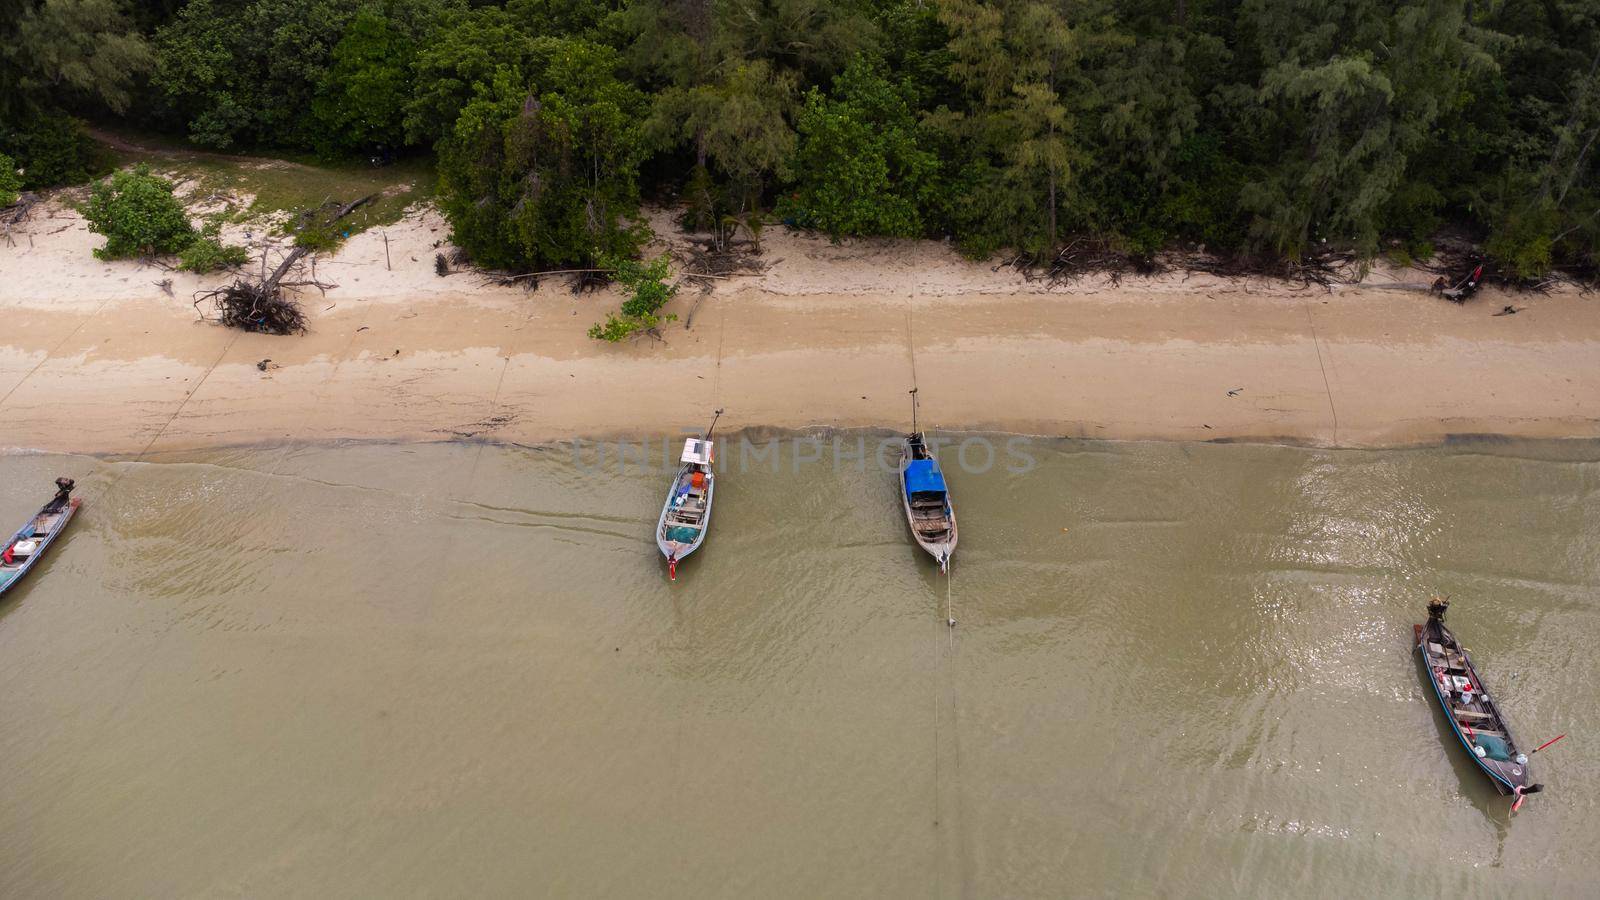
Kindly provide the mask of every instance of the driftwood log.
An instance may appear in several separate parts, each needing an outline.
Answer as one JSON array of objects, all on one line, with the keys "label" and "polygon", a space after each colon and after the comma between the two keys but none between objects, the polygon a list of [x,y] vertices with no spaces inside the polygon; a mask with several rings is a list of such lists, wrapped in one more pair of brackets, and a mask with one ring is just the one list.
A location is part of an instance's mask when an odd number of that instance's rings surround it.
[{"label": "driftwood log", "polygon": [[[299,270],[301,263],[312,251],[304,246],[295,246],[267,275],[265,253],[262,259],[262,276],[258,278],[239,278],[227,286],[197,293],[193,303],[198,311],[203,303],[212,304],[219,324],[253,332],[283,335],[306,332],[306,318],[298,300],[284,294],[285,287],[317,286],[326,288],[313,278],[285,281],[286,276]],[[372,200],[375,195],[369,195],[338,207],[322,224],[331,225]],[[302,227],[311,220],[314,210],[301,215]]]},{"label": "driftwood log", "polygon": [[3,236],[8,246],[14,246],[15,242],[12,233],[13,228],[27,219],[33,208],[41,199],[38,194],[31,192],[22,192],[12,204],[0,209],[0,236]]}]

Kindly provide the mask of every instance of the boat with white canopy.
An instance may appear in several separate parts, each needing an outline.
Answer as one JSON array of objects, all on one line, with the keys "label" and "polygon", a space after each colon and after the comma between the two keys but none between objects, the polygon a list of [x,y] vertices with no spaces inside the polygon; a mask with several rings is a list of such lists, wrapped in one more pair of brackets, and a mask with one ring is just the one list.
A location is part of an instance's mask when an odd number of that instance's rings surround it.
[{"label": "boat with white canopy", "polygon": [[709,527],[714,491],[714,445],[710,437],[723,410],[718,409],[703,438],[687,438],[680,458],[681,466],[673,482],[658,522],[657,543],[668,564],[670,579],[675,580],[678,563],[699,548],[704,541]]}]

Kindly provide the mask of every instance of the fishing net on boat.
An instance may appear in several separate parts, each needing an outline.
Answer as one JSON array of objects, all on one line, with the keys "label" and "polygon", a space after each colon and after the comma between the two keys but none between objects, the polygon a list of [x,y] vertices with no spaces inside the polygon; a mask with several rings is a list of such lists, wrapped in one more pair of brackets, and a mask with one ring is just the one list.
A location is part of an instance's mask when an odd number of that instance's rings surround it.
[{"label": "fishing net on boat", "polygon": [[701,531],[697,528],[686,526],[669,526],[666,531],[664,538],[667,541],[688,544],[693,543],[700,538]]},{"label": "fishing net on boat", "polygon": [[1496,735],[1478,734],[1475,738],[1475,742],[1478,747],[1483,749],[1485,756],[1490,759],[1501,761],[1509,761],[1511,757],[1509,744],[1502,738]]}]

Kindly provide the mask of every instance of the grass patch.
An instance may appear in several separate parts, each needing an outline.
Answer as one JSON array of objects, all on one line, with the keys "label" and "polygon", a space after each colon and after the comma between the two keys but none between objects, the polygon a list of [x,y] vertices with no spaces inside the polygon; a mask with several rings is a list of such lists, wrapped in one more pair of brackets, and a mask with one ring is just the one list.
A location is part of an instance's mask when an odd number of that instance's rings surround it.
[{"label": "grass patch", "polygon": [[334,203],[345,203],[367,195],[376,195],[373,201],[352,212],[336,229],[322,228],[295,234],[298,243],[320,250],[332,250],[352,234],[398,221],[409,206],[432,197],[435,179],[431,157],[414,157],[380,167],[364,163],[328,163],[305,160],[219,154],[193,150],[140,136],[135,139],[117,138],[112,146],[119,166],[144,163],[177,179],[197,182],[187,194],[188,202],[200,204],[246,194],[254,199],[244,208],[227,201],[218,212],[230,222],[247,222],[271,217],[292,224],[304,213]]}]

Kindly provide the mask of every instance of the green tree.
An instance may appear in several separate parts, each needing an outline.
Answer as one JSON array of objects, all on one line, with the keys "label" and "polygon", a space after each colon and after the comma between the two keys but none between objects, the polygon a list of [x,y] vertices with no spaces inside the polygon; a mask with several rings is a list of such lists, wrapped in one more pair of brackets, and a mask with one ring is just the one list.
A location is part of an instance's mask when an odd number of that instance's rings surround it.
[{"label": "green tree", "polygon": [[890,83],[880,64],[862,57],[851,63],[834,83],[831,97],[812,88],[796,120],[800,139],[794,167],[796,190],[784,208],[804,225],[821,229],[833,236],[858,235],[920,236],[925,230],[923,219],[924,193],[929,190],[939,168],[938,156],[923,147],[920,128],[906,99],[910,85]]},{"label": "green tree", "polygon": [[1397,5],[1368,0],[1334,6],[1309,0],[1246,0],[1240,11],[1248,23],[1263,66],[1252,95],[1237,93],[1234,100],[1250,107],[1244,116],[1256,120],[1267,156],[1259,176],[1245,185],[1240,202],[1253,216],[1252,234],[1258,241],[1282,254],[1295,255],[1321,239],[1348,242],[1367,255],[1376,250],[1383,212],[1402,183],[1410,156],[1420,148],[1443,111],[1460,102],[1462,79],[1476,67],[1490,64],[1487,56],[1469,38],[1460,0],[1415,0]]},{"label": "green tree", "polygon": [[1044,0],[1001,0],[993,4],[972,0],[940,0],[939,17],[951,36],[952,73],[967,102],[966,110],[941,110],[932,120],[952,140],[970,148],[957,180],[972,199],[952,208],[954,223],[969,250],[982,252],[1001,244],[1036,252],[1054,246],[1059,237],[1059,212],[1084,153],[1076,135],[1078,123],[1065,92],[1078,59],[1079,40],[1063,9]]},{"label": "green tree", "polygon": [[40,189],[85,182],[111,168],[106,151],[88,136],[81,121],[61,111],[30,114],[14,125],[0,124],[0,151],[10,155],[21,169],[23,188]]},{"label": "green tree", "polygon": [[317,87],[323,80],[332,52],[352,14],[347,5],[336,0],[193,0],[156,33],[159,66],[153,82],[173,110],[188,123],[189,139],[199,144],[223,149],[242,144],[311,149],[317,132],[309,114]]},{"label": "green tree", "polygon": [[141,165],[132,170],[115,172],[109,179],[96,184],[83,212],[91,231],[108,238],[105,246],[93,252],[98,259],[109,260],[142,255],[149,256],[177,253],[193,242],[194,232],[183,207],[175,197],[172,183],[152,174],[147,166]]},{"label": "green tree", "polygon": [[[855,54],[870,47],[876,30],[866,5],[822,0],[766,0],[737,4],[698,0],[633,0],[607,22],[607,29],[619,37],[634,76],[656,94],[648,130],[657,147],[670,152],[686,147],[694,156],[688,173],[695,189],[701,193],[714,182],[725,183],[730,208],[753,212],[775,182],[785,176],[797,141],[792,123],[803,85],[821,83],[836,74]],[[692,224],[707,226],[721,218],[715,209]]]},{"label": "green tree", "polygon": [[452,134],[459,116],[474,97],[479,86],[492,84],[498,70],[503,68],[520,73],[531,70],[535,41],[502,8],[486,7],[453,17],[439,28],[419,50],[415,63],[414,88],[406,107],[404,126],[408,142],[430,146]]},{"label": "green tree", "polygon": [[1490,45],[1500,66],[1493,76],[1476,79],[1471,86],[1478,100],[1442,130],[1441,144],[1455,153],[1435,152],[1453,163],[1452,169],[1476,175],[1462,184],[1440,186],[1441,193],[1463,213],[1481,220],[1490,232],[1485,250],[1504,267],[1519,277],[1533,278],[1560,264],[1600,267],[1600,18],[1586,4],[1555,0],[1537,3],[1515,0],[1491,8],[1483,23],[1501,38]]},{"label": "green tree", "polygon": [[0,12],[0,87],[0,122],[14,122],[70,102],[95,102],[114,112],[124,112],[130,105],[136,80],[152,69],[154,59],[149,45],[137,31],[118,0],[15,0]]},{"label": "green tree", "polygon": [[414,49],[410,39],[376,8],[364,8],[355,15],[332,51],[331,63],[319,88],[312,110],[318,126],[320,150],[328,154],[346,154],[397,148],[404,143],[403,113],[411,93],[411,75]]},{"label": "green tree", "polygon": [[592,266],[601,257],[632,257],[648,232],[637,221],[639,199],[637,173],[645,148],[641,125],[646,101],[640,91],[615,77],[619,59],[612,49],[583,41],[541,38],[533,49],[537,61],[531,82],[512,68],[500,67],[490,85],[480,85],[440,147],[440,205],[451,222],[456,242],[484,264],[500,267]]},{"label": "green tree", "polygon": [[32,189],[79,183],[106,169],[102,154],[84,131],[80,121],[66,113],[65,108],[97,107],[118,113],[128,109],[138,80],[153,66],[153,56],[149,45],[138,33],[119,0],[14,0],[0,5],[0,148],[23,169],[22,185]]},{"label": "green tree", "polygon": [[699,167],[710,161],[729,179],[735,207],[742,211],[753,211],[770,179],[784,175],[796,145],[796,135],[786,116],[793,103],[795,80],[791,73],[774,72],[769,62],[757,61],[729,65],[716,80],[687,88],[669,88],[657,96],[651,120],[654,133],[693,141]]}]

